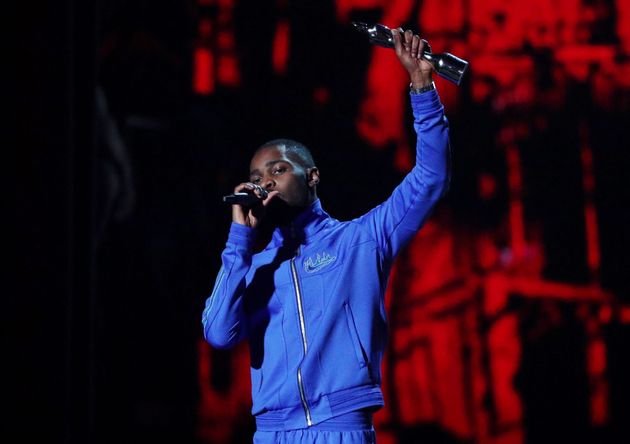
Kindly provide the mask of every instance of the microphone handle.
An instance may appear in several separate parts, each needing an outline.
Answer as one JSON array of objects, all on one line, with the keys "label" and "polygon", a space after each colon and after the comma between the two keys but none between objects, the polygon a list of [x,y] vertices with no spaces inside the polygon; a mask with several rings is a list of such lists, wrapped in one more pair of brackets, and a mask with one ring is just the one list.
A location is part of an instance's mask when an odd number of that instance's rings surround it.
[{"label": "microphone handle", "polygon": [[246,193],[242,192],[238,192],[227,196],[223,196],[223,202],[227,204],[237,204],[242,205],[248,207],[253,206],[263,201],[254,194]]}]

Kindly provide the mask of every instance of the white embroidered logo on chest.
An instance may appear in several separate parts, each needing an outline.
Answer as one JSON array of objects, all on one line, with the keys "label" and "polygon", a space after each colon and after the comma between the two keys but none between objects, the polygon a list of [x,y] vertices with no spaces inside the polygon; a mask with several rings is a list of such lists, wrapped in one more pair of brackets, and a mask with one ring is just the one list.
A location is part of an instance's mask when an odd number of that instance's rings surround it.
[{"label": "white embroidered logo on chest", "polygon": [[304,262],[304,268],[307,273],[313,273],[318,271],[330,264],[336,260],[336,256],[332,256],[329,254],[324,252],[321,255],[318,253],[315,258],[309,256]]}]

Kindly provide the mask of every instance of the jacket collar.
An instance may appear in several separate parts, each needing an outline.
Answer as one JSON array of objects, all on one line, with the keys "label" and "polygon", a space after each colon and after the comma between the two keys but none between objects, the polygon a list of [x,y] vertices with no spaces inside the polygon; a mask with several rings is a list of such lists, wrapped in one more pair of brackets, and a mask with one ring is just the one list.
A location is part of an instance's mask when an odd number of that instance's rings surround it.
[{"label": "jacket collar", "polygon": [[270,244],[270,247],[278,247],[288,244],[305,244],[315,236],[326,224],[330,217],[322,208],[320,200],[316,199],[313,203],[297,216],[290,225],[278,227],[274,230]]}]

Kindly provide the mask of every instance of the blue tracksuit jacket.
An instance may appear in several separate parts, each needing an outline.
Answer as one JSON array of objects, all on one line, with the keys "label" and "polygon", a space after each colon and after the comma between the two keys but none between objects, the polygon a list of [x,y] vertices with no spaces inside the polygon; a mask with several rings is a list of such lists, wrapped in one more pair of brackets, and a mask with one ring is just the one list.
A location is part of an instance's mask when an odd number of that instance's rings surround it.
[{"label": "blue tracksuit jacket", "polygon": [[277,228],[268,247],[253,255],[255,230],[233,222],[222,257],[222,264],[212,293],[207,300],[202,320],[206,339],[215,347],[228,348],[247,337],[250,347],[253,408],[258,430],[288,430],[306,428],[336,416],[363,408],[383,406],[380,364],[386,344],[387,328],[384,298],[389,272],[396,254],[415,234],[429,215],[432,208],[449,186],[449,152],[448,125],[437,91],[411,96],[417,140],[416,164],[387,201],[356,220],[341,222],[329,216],[317,200],[288,227]]}]

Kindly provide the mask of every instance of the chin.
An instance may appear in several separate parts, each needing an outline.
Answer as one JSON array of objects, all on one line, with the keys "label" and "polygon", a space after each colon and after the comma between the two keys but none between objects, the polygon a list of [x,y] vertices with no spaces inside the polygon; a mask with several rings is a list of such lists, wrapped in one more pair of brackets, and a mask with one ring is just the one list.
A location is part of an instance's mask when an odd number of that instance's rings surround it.
[{"label": "chin", "polygon": [[292,219],[304,209],[304,205],[302,205],[285,200],[284,197],[279,196],[267,206],[268,217],[267,222],[275,226],[285,225],[291,222]]},{"label": "chin", "polygon": [[284,197],[278,196],[271,202],[269,204],[266,209],[269,215],[274,216],[282,215],[291,211],[292,205],[282,198]]},{"label": "chin", "polygon": [[269,205],[270,209],[283,209],[288,210],[298,208],[302,208],[305,206],[301,202],[296,199],[287,198],[287,197],[279,194]]}]

